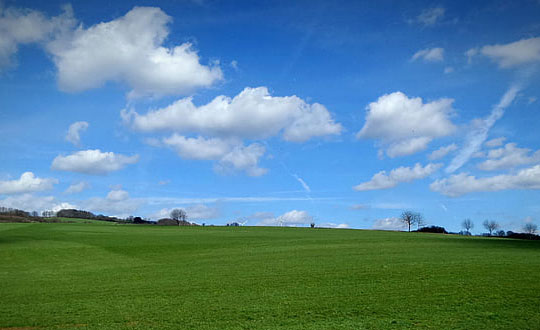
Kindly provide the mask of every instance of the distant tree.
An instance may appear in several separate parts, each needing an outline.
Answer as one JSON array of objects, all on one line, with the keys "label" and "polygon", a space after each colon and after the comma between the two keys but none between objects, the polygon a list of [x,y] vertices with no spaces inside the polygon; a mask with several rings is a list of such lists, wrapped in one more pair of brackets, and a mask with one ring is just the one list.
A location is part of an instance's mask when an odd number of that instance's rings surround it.
[{"label": "distant tree", "polygon": [[538,226],[536,224],[532,223],[526,223],[523,228],[526,234],[534,235],[538,229]]},{"label": "distant tree", "polygon": [[411,226],[415,224],[421,223],[423,224],[424,222],[423,217],[420,213],[411,211],[404,211],[401,215],[400,220],[408,226],[408,230],[410,233],[411,229]]},{"label": "distant tree", "polygon": [[504,230],[498,230],[497,232],[496,230],[495,236],[502,237],[506,236],[506,234]]},{"label": "distant tree", "polygon": [[472,220],[468,218],[462,222],[462,226],[466,231],[468,235],[470,235],[470,231],[473,227],[474,229],[474,224]]},{"label": "distant tree", "polygon": [[32,211],[31,214],[32,217],[38,217],[39,215],[37,211]]},{"label": "distant tree", "polygon": [[315,223],[313,222],[311,222],[310,225],[311,228],[315,228]]},{"label": "distant tree", "polygon": [[499,228],[499,224],[495,221],[491,220],[492,221],[486,220],[483,223],[484,228],[486,228],[489,232],[489,236],[492,236],[493,231]]},{"label": "distant tree", "polygon": [[170,215],[173,220],[180,221],[186,221],[187,217],[187,216],[186,212],[182,209],[173,209],[170,214]]}]

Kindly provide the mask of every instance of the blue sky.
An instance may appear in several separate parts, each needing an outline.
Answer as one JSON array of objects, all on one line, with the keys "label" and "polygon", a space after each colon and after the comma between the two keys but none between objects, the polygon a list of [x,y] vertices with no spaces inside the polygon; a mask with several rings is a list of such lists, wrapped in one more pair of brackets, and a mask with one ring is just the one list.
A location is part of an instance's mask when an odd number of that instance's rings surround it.
[{"label": "blue sky", "polygon": [[0,205],[38,211],[73,207],[121,217],[132,215],[158,219],[177,207],[185,208],[192,221],[219,224],[238,219],[250,225],[307,225],[314,220],[320,226],[386,229],[401,228],[396,218],[406,209],[421,212],[429,223],[459,232],[462,219],[470,218],[477,224],[473,232],[482,233],[481,222],[486,219],[499,221],[505,230],[519,230],[526,223],[540,221],[540,137],[537,128],[540,118],[540,5],[538,1],[367,2],[247,2],[189,1],[47,2],[6,0],[0,4]]}]

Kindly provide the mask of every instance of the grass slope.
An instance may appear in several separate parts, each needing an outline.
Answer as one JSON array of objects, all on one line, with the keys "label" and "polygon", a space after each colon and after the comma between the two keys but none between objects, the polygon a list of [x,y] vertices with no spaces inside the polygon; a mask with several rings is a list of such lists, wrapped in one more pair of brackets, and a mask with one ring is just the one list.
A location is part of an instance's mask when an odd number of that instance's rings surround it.
[{"label": "grass slope", "polygon": [[540,242],[413,233],[298,228],[226,227],[204,227],[116,226],[93,224],[32,224],[0,224],[0,294],[1,300],[0,329],[315,329],[393,329],[416,328],[445,329],[531,329],[540,327]]}]

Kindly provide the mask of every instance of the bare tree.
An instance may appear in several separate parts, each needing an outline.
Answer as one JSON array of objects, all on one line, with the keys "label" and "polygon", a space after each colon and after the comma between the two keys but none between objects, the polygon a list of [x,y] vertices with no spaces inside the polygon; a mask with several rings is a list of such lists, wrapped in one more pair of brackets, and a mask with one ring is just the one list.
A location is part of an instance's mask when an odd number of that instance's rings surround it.
[{"label": "bare tree", "polygon": [[536,232],[538,228],[538,226],[536,224],[532,223],[526,223],[523,228],[526,234],[534,235]]},{"label": "bare tree", "polygon": [[171,218],[177,221],[186,221],[187,217],[187,216],[186,212],[182,209],[173,209],[170,214]]},{"label": "bare tree", "polygon": [[492,221],[486,220],[483,222],[483,226],[489,231],[489,236],[492,236],[493,231],[499,228],[499,224],[495,221],[491,220]]},{"label": "bare tree", "polygon": [[424,223],[423,216],[419,213],[411,211],[404,211],[401,215],[400,220],[408,226],[408,230],[410,233],[411,226],[415,224],[422,224]]},{"label": "bare tree", "polygon": [[470,231],[473,227],[474,229],[474,224],[472,220],[468,218],[462,222],[462,227],[466,230],[467,234],[471,235],[470,234]]}]

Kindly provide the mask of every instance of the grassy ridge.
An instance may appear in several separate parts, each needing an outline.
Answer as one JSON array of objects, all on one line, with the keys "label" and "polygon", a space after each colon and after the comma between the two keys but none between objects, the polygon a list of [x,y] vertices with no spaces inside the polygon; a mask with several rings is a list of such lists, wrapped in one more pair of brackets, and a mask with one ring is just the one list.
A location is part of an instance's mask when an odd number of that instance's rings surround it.
[{"label": "grassy ridge", "polygon": [[384,329],[388,328],[477,329],[493,328],[530,329],[540,327],[540,242],[428,234],[346,230],[329,230],[301,228],[116,226],[93,224],[0,224],[0,296],[2,300],[0,328],[25,327],[60,329],[322,329]]}]

